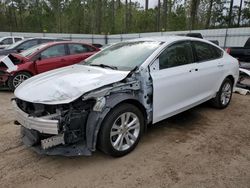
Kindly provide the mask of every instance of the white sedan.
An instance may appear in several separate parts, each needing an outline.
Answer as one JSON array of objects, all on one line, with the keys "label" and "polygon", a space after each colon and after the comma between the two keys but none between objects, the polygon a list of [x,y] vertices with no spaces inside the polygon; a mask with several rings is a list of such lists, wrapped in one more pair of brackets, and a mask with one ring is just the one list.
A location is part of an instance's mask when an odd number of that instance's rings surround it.
[{"label": "white sedan", "polygon": [[239,70],[238,61],[226,53],[217,45],[202,39],[186,37],[171,36],[155,38],[144,38],[118,43],[107,48],[79,64],[55,70],[35,76],[21,84],[15,91],[16,98],[12,100],[16,114],[16,124],[21,125],[22,141],[40,154],[73,156],[78,155],[89,155],[98,148],[107,154],[117,157],[125,155],[132,151],[138,143],[143,132],[148,124],[154,124],[162,120],[210,100],[215,107],[222,109],[229,105],[232,95],[232,90],[238,78]]}]

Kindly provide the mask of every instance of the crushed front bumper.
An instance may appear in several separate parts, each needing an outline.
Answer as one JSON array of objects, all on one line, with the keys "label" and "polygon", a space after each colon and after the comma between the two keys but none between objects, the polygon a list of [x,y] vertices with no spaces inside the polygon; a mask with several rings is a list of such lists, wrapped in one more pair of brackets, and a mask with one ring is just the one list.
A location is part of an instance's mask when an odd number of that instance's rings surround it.
[{"label": "crushed front bumper", "polygon": [[30,116],[19,108],[14,99],[12,102],[16,116],[16,120],[17,124],[21,125],[21,135],[23,143],[28,147],[40,154],[51,155],[75,156],[83,155],[88,157],[93,153],[87,148],[84,140],[71,144],[65,144],[65,139],[64,134],[60,133],[59,126],[59,121],[53,118],[58,116],[58,114],[54,114],[46,116],[40,117],[32,117]]},{"label": "crushed front bumper", "polygon": [[30,116],[26,113],[21,110],[17,105],[15,100],[12,101],[16,117],[16,120],[24,127],[28,129],[35,130],[36,130],[41,133],[54,134],[58,134],[59,130],[59,121],[57,120],[53,120],[53,117],[57,116],[55,115],[57,114],[45,116],[39,118]]},{"label": "crushed front bumper", "polygon": [[58,146],[47,149],[43,149],[41,146],[41,144],[33,144],[40,140],[40,133],[34,130],[30,130],[22,126],[21,129],[21,135],[24,145],[30,148],[39,154],[46,155],[51,155],[70,156],[91,156],[92,154],[92,152],[87,148],[85,143],[83,142],[79,142],[75,144],[65,145],[58,145]]}]

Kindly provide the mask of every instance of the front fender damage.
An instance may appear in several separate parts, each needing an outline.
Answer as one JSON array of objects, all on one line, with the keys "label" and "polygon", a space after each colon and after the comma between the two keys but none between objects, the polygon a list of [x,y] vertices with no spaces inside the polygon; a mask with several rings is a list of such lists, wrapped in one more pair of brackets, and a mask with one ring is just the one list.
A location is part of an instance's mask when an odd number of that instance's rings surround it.
[{"label": "front fender damage", "polygon": [[151,79],[147,70],[142,70],[138,71],[134,71],[123,80],[94,90],[84,94],[83,96],[69,104],[61,105],[43,106],[35,103],[31,109],[36,109],[30,112],[28,106],[25,102],[24,108],[17,100],[17,104],[32,116],[43,116],[49,113],[55,113],[59,114],[56,118],[59,122],[58,126],[59,134],[55,135],[50,135],[35,131],[22,126],[22,135],[24,144],[31,147],[36,151],[42,154],[53,155],[60,155],[71,156],[82,155],[89,156],[96,148],[98,133],[101,127],[102,123],[109,111],[119,104],[125,101],[137,101],[144,108],[145,114],[145,122],[148,123],[152,121],[152,84]]}]

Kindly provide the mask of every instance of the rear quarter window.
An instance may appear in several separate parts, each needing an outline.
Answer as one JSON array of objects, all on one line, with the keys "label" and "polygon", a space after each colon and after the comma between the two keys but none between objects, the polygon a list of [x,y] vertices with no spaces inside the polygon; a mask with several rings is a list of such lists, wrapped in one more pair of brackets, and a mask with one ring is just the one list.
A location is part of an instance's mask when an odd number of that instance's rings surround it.
[{"label": "rear quarter window", "polygon": [[15,42],[17,42],[23,39],[21,38],[14,38]]},{"label": "rear quarter window", "polygon": [[196,56],[196,61],[198,62],[207,61],[215,59],[221,58],[223,54],[222,50],[210,44],[203,42],[198,41],[194,41],[192,42],[193,46]]}]

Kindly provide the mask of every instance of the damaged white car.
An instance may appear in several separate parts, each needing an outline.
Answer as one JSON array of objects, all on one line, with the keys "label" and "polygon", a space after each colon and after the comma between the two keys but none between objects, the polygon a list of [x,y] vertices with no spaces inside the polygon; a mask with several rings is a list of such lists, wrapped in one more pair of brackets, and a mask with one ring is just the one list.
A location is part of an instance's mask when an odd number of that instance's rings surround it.
[{"label": "damaged white car", "polygon": [[21,133],[24,144],[32,148],[40,154],[73,156],[78,155],[91,155],[97,148],[106,153],[116,157],[126,155],[135,148],[148,124],[153,124],[209,100],[218,108],[226,108],[230,102],[232,94],[232,89],[238,79],[239,69],[238,61],[226,53],[222,49],[210,42],[196,38],[171,36],[173,37],[144,38],[118,43],[107,48],[79,64],[55,70],[35,76],[21,84],[15,91],[15,97],[12,101],[16,112],[16,124],[21,125]]}]

